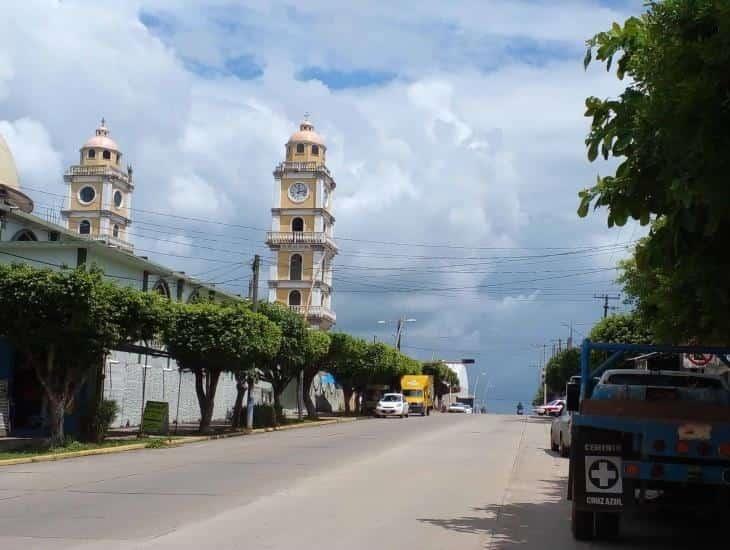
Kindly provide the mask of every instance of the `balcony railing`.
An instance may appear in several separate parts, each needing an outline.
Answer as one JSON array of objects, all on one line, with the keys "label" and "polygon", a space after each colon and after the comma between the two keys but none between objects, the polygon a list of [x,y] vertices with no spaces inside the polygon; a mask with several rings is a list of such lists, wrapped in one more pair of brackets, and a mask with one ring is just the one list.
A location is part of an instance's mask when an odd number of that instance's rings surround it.
[{"label": "balcony railing", "polygon": [[336,317],[335,313],[323,306],[309,306],[308,311],[307,306],[301,305],[289,305],[290,309],[295,312],[299,314],[304,315],[306,311],[309,317],[316,318],[323,318],[334,322],[336,321]]},{"label": "balcony railing", "polygon": [[306,162],[302,161],[284,161],[278,165],[274,172],[274,176],[281,176],[283,172],[287,171],[296,172],[320,172],[331,178],[331,175],[328,169],[323,163],[315,161],[310,161]]},{"label": "balcony railing", "polygon": [[325,245],[337,249],[336,244],[331,236],[324,232],[275,232],[271,231],[267,233],[266,240],[267,244],[276,246],[294,244],[317,245]]},{"label": "balcony railing", "polygon": [[121,180],[129,184],[130,178],[128,173],[116,168],[108,166],[72,166],[67,169],[65,175],[66,177],[77,176],[105,176]]},{"label": "balcony railing", "polygon": [[112,234],[102,233],[95,233],[97,234],[83,235],[78,235],[79,237],[88,239],[89,240],[100,241],[112,246],[117,247],[128,252],[133,252],[133,245],[130,243],[118,237],[114,237]]}]

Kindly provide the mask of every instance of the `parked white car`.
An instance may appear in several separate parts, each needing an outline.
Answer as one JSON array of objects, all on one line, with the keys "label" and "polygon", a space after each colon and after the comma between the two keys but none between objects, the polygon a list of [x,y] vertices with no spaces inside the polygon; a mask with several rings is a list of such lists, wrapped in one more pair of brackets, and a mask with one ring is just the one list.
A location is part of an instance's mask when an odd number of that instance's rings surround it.
[{"label": "parked white car", "polygon": [[447,409],[449,413],[466,413],[467,411],[467,405],[457,402],[456,403],[452,403]]},{"label": "parked white car", "polygon": [[567,457],[569,453],[571,442],[571,433],[572,413],[564,407],[560,415],[553,418],[551,426],[550,439],[550,446],[552,451],[559,452],[560,456]]},{"label": "parked white car", "polygon": [[564,408],[565,404],[565,400],[559,399],[552,401],[545,405],[538,406],[533,408],[534,413],[539,416],[559,416]]},{"label": "parked white car", "polygon": [[381,417],[394,416],[407,417],[409,414],[409,406],[403,395],[399,393],[389,393],[382,396],[375,409],[376,416]]}]

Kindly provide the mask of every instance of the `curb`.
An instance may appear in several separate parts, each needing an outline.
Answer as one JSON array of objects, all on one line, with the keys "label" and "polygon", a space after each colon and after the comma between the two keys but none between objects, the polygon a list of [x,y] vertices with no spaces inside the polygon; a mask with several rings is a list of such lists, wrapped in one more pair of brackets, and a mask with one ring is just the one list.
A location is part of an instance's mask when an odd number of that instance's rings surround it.
[{"label": "curb", "polygon": [[[206,436],[193,436],[165,441],[165,447],[176,447],[187,444],[242,436],[313,427],[317,427],[341,423],[346,423],[361,420],[361,417],[345,417],[319,421],[272,428],[258,428],[248,431],[233,432]],[[111,454],[137,450],[145,449],[148,443],[144,442],[97,449],[93,449],[23,458],[8,459],[0,460],[0,467],[31,463],[56,461],[60,460],[87,456]]]}]

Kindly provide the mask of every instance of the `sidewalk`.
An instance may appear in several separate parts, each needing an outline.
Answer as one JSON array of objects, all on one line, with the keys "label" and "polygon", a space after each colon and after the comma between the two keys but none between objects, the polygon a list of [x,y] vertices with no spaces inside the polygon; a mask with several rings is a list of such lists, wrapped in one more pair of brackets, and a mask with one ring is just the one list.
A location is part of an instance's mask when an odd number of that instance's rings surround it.
[{"label": "sidewalk", "polygon": [[[64,452],[6,459],[0,459],[0,467],[28,463],[53,461],[77,457],[117,453],[148,448],[157,441],[163,447],[172,447],[192,443],[234,437],[297,429],[320,427],[337,423],[346,423],[362,419],[367,417],[321,417],[316,421],[309,421],[293,424],[284,425],[274,428],[257,428],[250,431],[241,430],[233,432],[228,425],[227,430],[223,430],[223,425],[218,425],[219,432],[205,435],[197,434],[197,425],[181,426],[178,436],[173,433],[168,436],[154,436],[141,440],[137,438],[138,428],[131,428],[113,431],[113,435],[107,438],[107,441],[113,441],[122,442],[129,439],[129,444],[87,450]],[[26,444],[41,440],[29,438],[12,438],[16,440],[26,441]]]}]

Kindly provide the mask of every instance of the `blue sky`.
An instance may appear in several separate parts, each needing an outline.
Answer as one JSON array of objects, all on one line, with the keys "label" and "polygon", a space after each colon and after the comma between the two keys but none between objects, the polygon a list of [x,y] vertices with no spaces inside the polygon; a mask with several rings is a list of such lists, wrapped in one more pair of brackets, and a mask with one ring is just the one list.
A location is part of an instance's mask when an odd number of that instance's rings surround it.
[{"label": "blue sky", "polygon": [[328,145],[328,163],[339,184],[334,199],[341,253],[336,263],[334,299],[339,328],[369,338],[391,339],[390,329],[376,321],[407,315],[418,320],[408,326],[404,349],[420,359],[474,356],[474,373],[486,372],[489,403],[506,411],[533,395],[543,343],[568,336],[563,323],[573,321],[580,336],[602,313],[593,293],[615,289],[613,265],[642,231],[633,226],[608,231],[602,213],[581,221],[576,216],[577,192],[611,166],[586,162],[583,142],[587,128],[582,105],[587,95],[609,96],[618,93],[621,84],[599,67],[582,70],[586,38],[642,10],[642,1],[546,0],[466,0],[455,2],[336,2],[315,0],[292,7],[291,2],[135,0],[129,3],[43,0],[30,0],[4,7],[8,15],[0,23],[0,130],[14,150],[24,184],[39,205],[57,207],[65,190],[60,176],[103,115],[136,172],[135,207],[163,213],[136,212],[133,233],[137,252],[241,292],[247,287],[248,262],[254,253],[268,254],[262,242],[271,221],[272,171],[304,112],[309,112]]}]

